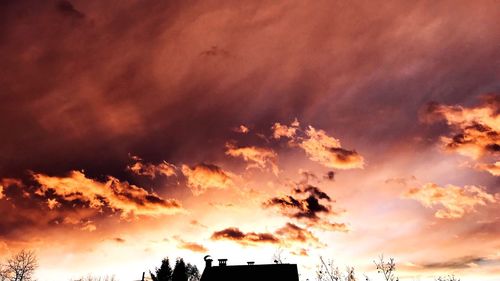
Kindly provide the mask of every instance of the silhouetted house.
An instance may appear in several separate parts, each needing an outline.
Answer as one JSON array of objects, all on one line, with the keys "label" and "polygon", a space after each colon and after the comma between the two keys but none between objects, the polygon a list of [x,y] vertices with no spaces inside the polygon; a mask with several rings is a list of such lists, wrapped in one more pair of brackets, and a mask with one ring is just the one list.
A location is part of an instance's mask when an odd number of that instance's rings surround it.
[{"label": "silhouetted house", "polygon": [[299,281],[298,272],[296,264],[261,264],[257,265],[249,261],[247,265],[227,265],[227,259],[219,259],[219,266],[212,266],[212,260],[207,256],[205,259],[206,264],[200,281],[277,281],[275,280],[283,281]]}]

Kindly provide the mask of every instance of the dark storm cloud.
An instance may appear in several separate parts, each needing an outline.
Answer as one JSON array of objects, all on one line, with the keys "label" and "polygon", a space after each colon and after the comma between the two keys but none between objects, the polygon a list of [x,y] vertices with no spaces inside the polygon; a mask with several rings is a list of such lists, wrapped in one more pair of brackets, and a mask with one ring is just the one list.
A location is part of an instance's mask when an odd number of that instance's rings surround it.
[{"label": "dark storm cloud", "polygon": [[[384,5],[366,2],[350,5],[341,2],[275,3],[263,10],[258,2],[239,4],[228,2],[164,2],[147,5],[135,2],[49,1],[15,1],[3,5],[0,23],[0,61],[3,66],[0,87],[2,94],[0,129],[3,140],[0,146],[0,174],[17,175],[28,169],[53,173],[63,173],[71,169],[85,169],[90,175],[113,174],[121,177],[128,152],[140,155],[152,163],[164,160],[175,163],[193,157],[197,163],[207,157],[217,158],[215,148],[222,147],[227,137],[227,129],[243,124],[253,124],[257,131],[276,120],[289,120],[295,117],[322,128],[333,129],[360,149],[369,145],[380,150],[418,132],[418,125],[412,126],[418,108],[430,100],[444,102],[469,101],[482,92],[498,90],[497,75],[500,66],[483,62],[498,60],[497,44],[500,35],[489,27],[498,25],[499,11],[493,3],[490,9],[469,3],[441,2],[428,9],[430,4],[401,2]],[[60,14],[85,19],[78,25],[68,24]],[[207,140],[211,144],[212,150],[202,146]]]}]

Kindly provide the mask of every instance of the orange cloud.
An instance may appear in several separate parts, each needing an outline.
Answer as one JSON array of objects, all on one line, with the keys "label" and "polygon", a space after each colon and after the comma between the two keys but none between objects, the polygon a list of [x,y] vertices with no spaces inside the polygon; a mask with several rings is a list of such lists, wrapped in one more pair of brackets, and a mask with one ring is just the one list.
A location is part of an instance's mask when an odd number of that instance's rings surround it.
[{"label": "orange cloud", "polygon": [[418,188],[412,188],[406,192],[404,196],[418,201],[427,208],[438,208],[434,215],[438,218],[445,218],[454,219],[463,217],[465,214],[473,212],[476,210],[476,206],[482,206],[498,201],[493,195],[486,192],[483,188],[471,185],[469,186],[460,187],[452,185],[441,187],[433,183],[428,183]]},{"label": "orange cloud", "polygon": [[289,144],[292,145],[297,145],[305,151],[310,160],[317,162],[329,168],[345,169],[364,168],[364,158],[354,150],[348,150],[342,147],[339,140],[330,136],[324,130],[316,130],[313,126],[308,126],[307,130],[303,131],[300,127],[300,124],[297,119],[289,126],[276,123],[272,126],[273,139],[279,139],[283,137],[290,139]]},{"label": "orange cloud", "polygon": [[177,239],[179,243],[177,246],[179,249],[185,249],[193,252],[204,253],[208,252],[208,249],[202,245],[197,243],[192,242],[188,242],[183,240],[179,238],[177,238]]},{"label": "orange cloud", "polygon": [[176,174],[176,166],[165,161],[157,165],[149,163],[143,163],[141,158],[134,156],[130,157],[137,162],[131,165],[127,166],[127,170],[128,170],[137,175],[147,176],[153,179],[158,175],[162,175],[167,177],[172,176]]},{"label": "orange cloud", "polygon": [[486,154],[498,154],[500,150],[500,95],[495,96],[490,96],[486,98],[484,103],[478,106],[468,108],[457,105],[453,106],[437,104],[434,103],[429,105],[423,116],[425,122],[435,122],[441,120],[445,120],[452,132],[452,136],[442,136],[441,141],[446,149],[474,159],[478,159]]},{"label": "orange cloud", "polygon": [[290,126],[279,124],[281,123],[276,122],[272,127],[273,134],[273,138],[278,139],[282,138],[280,137],[285,137],[291,139],[295,138],[297,131],[299,128],[300,124],[296,118],[295,120]]},{"label": "orange cloud", "polygon": [[249,128],[243,125],[241,125],[233,130],[236,131],[234,132],[245,134],[249,133],[250,129],[249,131]]},{"label": "orange cloud", "polygon": [[51,198],[47,199],[47,205],[50,210],[52,210],[61,206],[61,204],[57,201],[58,200],[54,198]]},{"label": "orange cloud", "polygon": [[500,176],[500,161],[497,161],[497,162],[490,164],[479,163],[475,165],[475,169],[476,168],[480,170],[486,171],[495,176]]},{"label": "orange cloud", "polygon": [[213,164],[208,164],[202,163],[191,167],[186,165],[182,165],[181,171],[187,179],[187,185],[190,189],[193,194],[197,196],[203,193],[211,188],[222,189],[230,188],[233,184],[232,178],[234,175]]},{"label": "orange cloud", "polygon": [[36,173],[33,174],[33,179],[41,185],[41,191],[46,193],[50,190],[55,194],[69,201],[74,200],[80,200],[87,203],[92,208],[100,210],[108,208],[115,212],[120,212],[122,218],[138,216],[154,216],[175,214],[183,211],[181,204],[176,199],[163,199],[156,194],[148,192],[142,188],[130,184],[126,182],[122,182],[113,177],[109,176],[106,182],[102,182],[88,178],[82,172],[76,171],[71,171],[67,177],[54,177]]},{"label": "orange cloud", "polygon": [[311,231],[291,223],[288,223],[272,233],[261,233],[251,232],[245,233],[235,227],[230,227],[213,233],[211,239],[214,240],[229,240],[244,245],[255,245],[263,243],[278,244],[285,247],[295,247],[297,244],[302,245],[307,244],[307,245],[319,248],[327,246],[319,240]]},{"label": "orange cloud", "polygon": [[267,243],[276,244],[280,243],[280,239],[271,233],[261,233],[251,232],[245,233],[234,227],[230,227],[232,228],[227,228],[220,231],[214,232],[211,237],[212,240],[231,240],[243,245],[255,245],[259,243]]},{"label": "orange cloud", "polygon": [[355,151],[342,148],[339,140],[329,136],[322,130],[317,130],[311,126],[305,132],[308,138],[299,143],[299,145],[306,153],[310,159],[330,168],[345,169],[364,168],[364,158]]},{"label": "orange cloud", "polygon": [[235,157],[240,157],[244,159],[244,161],[249,162],[247,169],[255,168],[264,169],[269,166],[273,172],[276,176],[279,172],[277,164],[278,154],[271,149],[252,146],[246,147],[237,147],[229,143],[225,145],[227,147],[226,154]]},{"label": "orange cloud", "polygon": [[317,237],[310,231],[304,228],[302,228],[292,223],[287,223],[286,225],[278,229],[275,233],[281,237],[283,241],[292,242],[306,243],[316,247],[324,247],[326,244],[321,243]]}]

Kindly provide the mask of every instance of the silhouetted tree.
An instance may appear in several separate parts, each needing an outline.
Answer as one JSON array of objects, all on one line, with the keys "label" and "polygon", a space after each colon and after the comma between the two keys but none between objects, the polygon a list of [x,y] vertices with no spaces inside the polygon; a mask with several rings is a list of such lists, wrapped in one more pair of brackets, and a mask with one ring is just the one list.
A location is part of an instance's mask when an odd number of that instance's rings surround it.
[{"label": "silhouetted tree", "polygon": [[2,264],[0,264],[0,281],[8,281],[9,273],[5,266]]},{"label": "silhouetted tree", "polygon": [[84,277],[74,280],[75,281],[117,281],[117,279],[113,276],[97,276],[89,275],[85,277]]},{"label": "silhouetted tree", "polygon": [[317,266],[316,277],[317,277],[317,281],[341,281],[343,278],[343,276],[339,269],[332,260],[325,262],[325,261],[320,255],[320,261],[321,263]]},{"label": "silhouetted tree", "polygon": [[35,271],[38,266],[37,257],[33,251],[21,250],[20,252],[14,255],[8,259],[6,264],[0,267],[0,280],[5,281],[29,281],[33,280],[33,275]]},{"label": "silhouetted tree", "polygon": [[358,279],[356,279],[354,271],[354,267],[347,267],[347,272],[346,281],[355,281]]},{"label": "silhouetted tree", "polygon": [[284,263],[286,258],[284,257],[283,250],[284,252],[283,248],[279,247],[279,249],[278,247],[274,253],[272,258],[274,263],[278,264],[282,264]]},{"label": "silhouetted tree", "polygon": [[447,276],[441,276],[434,280],[439,281],[459,281],[461,280],[453,275],[449,275]]},{"label": "silhouetted tree", "polygon": [[171,266],[170,267],[170,262],[168,258],[164,258],[162,261],[160,268],[156,268],[155,273],[155,274],[150,272],[151,278],[155,281],[171,281],[172,279],[173,272]]},{"label": "silhouetted tree", "polygon": [[378,262],[374,260],[378,273],[382,273],[386,281],[399,281],[399,278],[395,276],[394,271],[395,273],[396,267],[396,266],[395,262],[393,258],[391,258],[386,262],[384,259],[383,255],[381,255]]},{"label": "silhouetted tree", "polygon": [[172,281],[187,281],[188,279],[187,273],[186,270],[186,266],[183,259],[182,258],[178,258],[176,262],[175,267],[173,271],[172,277]]},{"label": "silhouetted tree", "polygon": [[197,269],[196,265],[193,265],[189,263],[186,266],[186,273],[188,277],[188,281],[199,281],[201,277],[198,268]]}]

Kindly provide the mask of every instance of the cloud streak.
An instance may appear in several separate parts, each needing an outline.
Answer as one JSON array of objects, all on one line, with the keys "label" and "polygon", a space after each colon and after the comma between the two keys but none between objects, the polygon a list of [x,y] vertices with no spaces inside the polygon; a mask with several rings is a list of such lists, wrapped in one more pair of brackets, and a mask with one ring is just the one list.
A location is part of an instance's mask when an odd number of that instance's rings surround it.
[{"label": "cloud streak", "polygon": [[273,234],[269,233],[243,232],[239,229],[234,227],[230,227],[219,231],[214,232],[211,237],[212,240],[230,240],[239,243],[243,245],[254,245],[262,243],[277,244],[281,241]]}]

